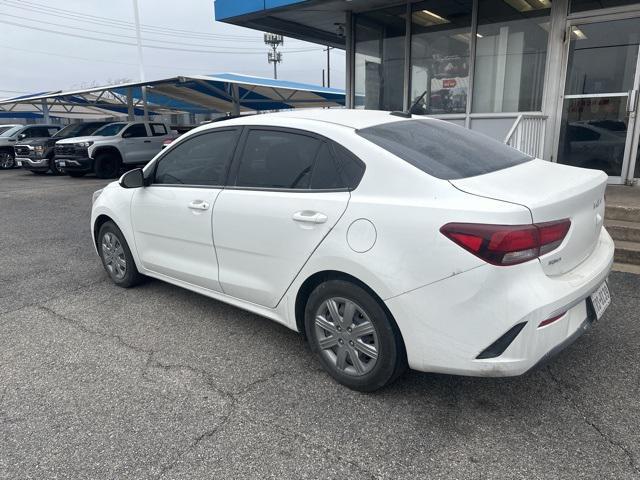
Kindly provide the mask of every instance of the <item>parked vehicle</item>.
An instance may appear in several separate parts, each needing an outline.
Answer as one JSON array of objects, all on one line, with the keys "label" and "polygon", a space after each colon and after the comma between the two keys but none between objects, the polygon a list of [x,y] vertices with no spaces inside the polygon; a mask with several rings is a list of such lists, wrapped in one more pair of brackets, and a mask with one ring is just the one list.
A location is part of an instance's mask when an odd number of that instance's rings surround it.
[{"label": "parked vehicle", "polygon": [[197,128],[164,150],[146,168],[133,170],[93,195],[92,224],[94,244],[113,283],[129,288],[148,275],[262,315],[305,334],[312,350],[331,377],[353,389],[372,391],[389,383],[408,366],[421,371],[480,376],[519,376],[573,341],[605,312],[610,300],[606,280],[613,261],[614,243],[603,226],[606,176],[603,172],[566,166],[532,158],[490,138],[440,120],[361,110],[292,111],[237,119]]},{"label": "parked vehicle", "polygon": [[8,169],[16,167],[14,148],[16,142],[34,138],[50,137],[62,127],[57,125],[15,125],[10,128],[0,133],[0,169]]},{"label": "parked vehicle", "polygon": [[164,141],[162,147],[164,149],[181,136],[194,128],[194,126],[171,126],[170,132],[168,136]]},{"label": "parked vehicle", "polygon": [[15,124],[6,124],[4,125],[0,125],[0,134],[14,127],[18,127],[21,125]]},{"label": "parked vehicle", "polygon": [[94,133],[95,131],[112,122],[101,121],[96,122],[90,122],[70,124],[60,130],[50,137],[32,138],[18,143],[14,148],[17,165],[31,171],[35,174],[43,174],[49,171],[57,175],[61,173],[55,164],[54,157],[54,146],[59,140],[89,135]]},{"label": "parked vehicle", "polygon": [[56,143],[55,150],[55,161],[57,168],[71,176],[78,177],[93,172],[100,178],[115,178],[123,168],[129,168],[146,164],[162,149],[162,144],[169,135],[169,130],[165,124],[157,122],[115,122],[101,128],[89,136],[61,140]]}]

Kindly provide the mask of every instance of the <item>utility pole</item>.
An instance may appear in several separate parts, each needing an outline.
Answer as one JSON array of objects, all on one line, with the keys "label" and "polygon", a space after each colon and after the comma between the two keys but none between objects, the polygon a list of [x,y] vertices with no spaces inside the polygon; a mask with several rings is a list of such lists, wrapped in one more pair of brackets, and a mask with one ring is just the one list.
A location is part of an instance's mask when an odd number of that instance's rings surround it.
[{"label": "utility pole", "polygon": [[326,78],[327,78],[326,85],[328,87],[330,87],[330,49],[331,51],[332,47],[327,46],[326,50],[327,54],[327,70],[326,68],[327,73]]},{"label": "utility pole", "polygon": [[277,79],[277,64],[282,62],[282,53],[277,51],[278,47],[283,44],[283,37],[284,36],[270,33],[264,33],[264,43],[272,49],[268,53],[268,62],[273,63],[274,73],[274,79]]},{"label": "utility pole", "polygon": [[[138,0],[133,0],[134,15],[136,30],[137,48],[138,54],[139,72],[140,82],[145,82],[145,77],[143,59],[143,54],[141,36],[139,15]],[[142,86],[142,93],[144,117],[144,122],[149,120],[147,105],[147,97],[146,86]]]}]

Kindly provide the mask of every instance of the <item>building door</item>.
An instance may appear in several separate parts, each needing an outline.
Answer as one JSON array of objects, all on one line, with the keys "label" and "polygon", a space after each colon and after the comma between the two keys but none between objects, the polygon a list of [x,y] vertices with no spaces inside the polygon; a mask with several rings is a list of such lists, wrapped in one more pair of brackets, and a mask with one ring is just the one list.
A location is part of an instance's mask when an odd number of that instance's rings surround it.
[{"label": "building door", "polygon": [[558,162],[580,167],[602,169],[609,175],[610,183],[626,183],[638,176],[637,159],[639,126],[636,120],[640,71],[638,67],[640,38],[639,18],[630,18],[628,13],[625,18],[608,20],[594,18],[569,21],[567,32],[566,66],[564,95],[560,104],[560,128],[557,155]]}]

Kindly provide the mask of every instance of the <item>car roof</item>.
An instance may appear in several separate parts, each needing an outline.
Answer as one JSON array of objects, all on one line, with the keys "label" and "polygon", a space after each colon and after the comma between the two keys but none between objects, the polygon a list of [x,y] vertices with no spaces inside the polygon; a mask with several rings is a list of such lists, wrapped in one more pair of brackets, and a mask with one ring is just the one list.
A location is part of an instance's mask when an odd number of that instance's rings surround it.
[{"label": "car roof", "polygon": [[[384,111],[357,109],[301,109],[289,111],[246,116],[215,123],[216,126],[221,126],[225,124],[244,125],[254,124],[267,125],[271,120],[280,119],[300,119],[335,124],[354,129],[360,129],[387,123],[407,120],[408,117],[394,115],[390,112]],[[417,117],[422,119],[425,117]]]}]

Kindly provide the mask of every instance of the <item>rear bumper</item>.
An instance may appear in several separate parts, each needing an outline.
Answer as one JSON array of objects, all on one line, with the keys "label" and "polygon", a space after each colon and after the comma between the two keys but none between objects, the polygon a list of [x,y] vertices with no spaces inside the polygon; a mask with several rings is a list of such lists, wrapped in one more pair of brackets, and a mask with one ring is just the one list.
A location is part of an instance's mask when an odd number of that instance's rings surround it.
[{"label": "rear bumper", "polygon": [[[475,376],[509,376],[520,375],[554,355],[574,341],[588,328],[594,319],[586,300],[607,278],[613,262],[614,244],[606,230],[602,229],[597,246],[588,258],[570,272],[552,278],[544,273],[538,260],[510,267],[497,267],[485,265],[390,299],[385,302],[396,320],[404,338],[410,366],[416,370]],[[498,357],[478,359],[478,355],[513,327],[521,323],[525,325]],[[566,315],[555,322],[540,328],[540,322],[566,311]]]},{"label": "rear bumper", "polygon": [[71,158],[59,157],[56,156],[55,161],[56,165],[59,169],[63,171],[84,172],[89,172],[93,171],[94,163],[94,159],[87,157],[75,157]]}]

